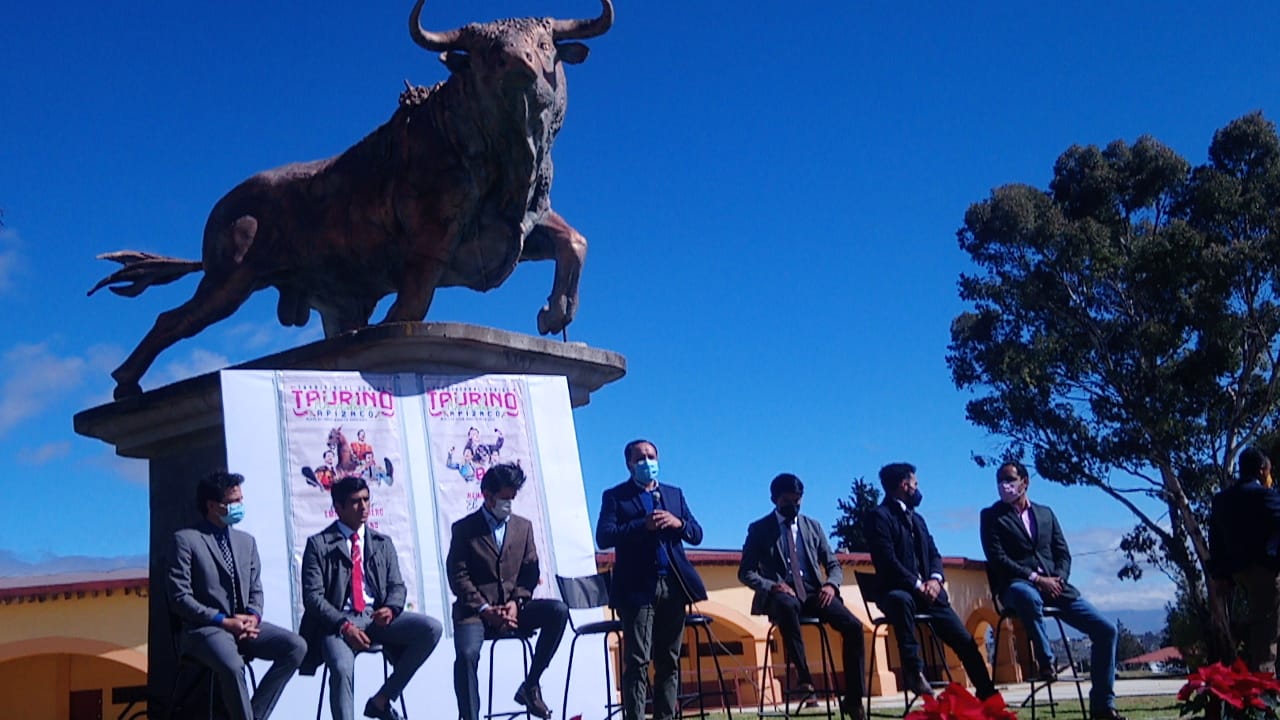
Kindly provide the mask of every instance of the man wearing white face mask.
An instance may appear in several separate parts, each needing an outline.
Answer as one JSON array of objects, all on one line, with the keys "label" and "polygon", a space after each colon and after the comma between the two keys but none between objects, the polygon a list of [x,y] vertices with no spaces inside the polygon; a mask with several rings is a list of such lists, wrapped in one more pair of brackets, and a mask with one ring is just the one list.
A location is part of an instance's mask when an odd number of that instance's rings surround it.
[{"label": "man wearing white face mask", "polygon": [[616,609],[623,624],[623,720],[642,720],[644,713],[650,660],[654,665],[653,720],[670,720],[677,716],[678,664],[686,614],[686,604],[707,599],[706,588],[685,555],[683,543],[700,544],[704,533],[691,513],[679,488],[658,481],[658,452],[653,442],[637,439],[625,445],[624,455],[631,478],[604,492],[595,536],[600,549],[615,548],[610,605]]},{"label": "man wearing white face mask", "polygon": [[1010,460],[997,469],[997,484],[1000,500],[981,511],[980,534],[987,561],[987,570],[992,589],[1003,605],[1013,608],[1030,634],[1039,669],[1036,680],[1051,682],[1057,678],[1054,655],[1047,636],[1043,613],[1046,605],[1059,610],[1063,621],[1088,635],[1091,641],[1091,716],[1097,720],[1123,720],[1114,707],[1114,684],[1118,630],[1068,582],[1071,565],[1071,556],[1060,525],[1049,507],[1028,500],[1029,474],[1023,463]]},{"label": "man wearing white face mask", "polygon": [[547,719],[552,715],[541,695],[540,679],[560,644],[568,618],[567,605],[557,599],[532,599],[540,574],[531,521],[512,513],[512,504],[526,479],[518,464],[496,464],[485,473],[480,483],[484,502],[480,509],[454,523],[446,564],[449,586],[457,598],[453,606],[455,648],[454,681],[460,719],[478,720],[480,705],[477,671],[482,641],[516,630],[538,630],[538,637],[528,674],[514,697],[536,717]]},{"label": "man wearing white face mask", "polygon": [[[231,527],[244,518],[242,475],[219,471],[202,478],[197,485],[196,505],[203,519],[196,527],[177,531],[174,535],[167,578],[167,589],[170,611],[182,621],[178,640],[183,653],[211,669],[228,713],[236,720],[265,720],[271,713],[284,687],[302,662],[307,647],[301,636],[261,620],[263,601],[259,557],[254,536]],[[251,698],[242,670],[242,655],[274,661]]]}]

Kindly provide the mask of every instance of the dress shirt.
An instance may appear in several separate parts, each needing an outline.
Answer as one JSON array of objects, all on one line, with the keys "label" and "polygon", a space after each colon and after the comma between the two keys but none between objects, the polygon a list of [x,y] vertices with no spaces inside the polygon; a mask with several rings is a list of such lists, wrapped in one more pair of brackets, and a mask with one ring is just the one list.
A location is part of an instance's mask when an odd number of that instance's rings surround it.
[{"label": "dress shirt", "polygon": [[[909,519],[914,511],[912,509],[907,507],[906,503],[901,499],[895,498],[895,500]],[[942,583],[944,578],[940,573],[931,573],[930,578]],[[924,583],[922,579],[917,578],[915,586],[917,590],[922,590]],[[914,534],[914,524],[913,527],[913,536]],[[926,562],[929,558],[925,558]]]},{"label": "dress shirt", "polygon": [[[359,529],[355,530],[338,521],[337,526],[344,538],[350,551],[350,541],[353,534],[358,536],[361,551],[362,555],[367,553],[365,525],[361,525]],[[362,563],[363,573],[363,591],[366,608],[370,609],[374,607],[375,599],[371,591],[367,564]],[[354,612],[352,600],[349,593],[342,609],[347,612]]]}]

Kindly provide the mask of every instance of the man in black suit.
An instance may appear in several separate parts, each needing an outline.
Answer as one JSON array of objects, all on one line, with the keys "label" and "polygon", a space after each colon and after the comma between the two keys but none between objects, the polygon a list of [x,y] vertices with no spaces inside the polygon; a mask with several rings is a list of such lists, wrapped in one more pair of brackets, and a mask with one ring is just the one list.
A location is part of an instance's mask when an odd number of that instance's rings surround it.
[{"label": "man in black suit", "polygon": [[775,477],[770,486],[770,494],[776,510],[749,525],[738,574],[739,581],[755,591],[751,612],[768,616],[782,634],[787,656],[795,667],[803,704],[813,698],[815,690],[807,661],[800,623],[801,615],[815,617],[831,625],[842,636],[844,677],[847,687],[840,704],[843,713],[857,720],[864,718],[862,705],[864,668],[863,626],[843,604],[838,591],[843,579],[841,563],[831,551],[825,534],[818,521],[799,513],[804,485],[796,475],[785,473]]},{"label": "man in black suit", "polygon": [[623,624],[623,670],[622,687],[624,720],[641,720],[644,716],[650,659],[655,665],[653,720],[672,720],[677,715],[678,667],[687,603],[707,600],[705,586],[687,558],[682,543],[698,545],[704,534],[677,487],[658,481],[658,456],[655,444],[645,440],[635,440],[625,445],[624,454],[631,478],[604,492],[595,535],[600,549],[615,548],[610,605],[616,609]]},{"label": "man in black suit", "polygon": [[929,615],[932,631],[957,654],[981,700],[994,695],[996,691],[974,639],[950,605],[945,588],[941,556],[922,516],[915,511],[922,499],[913,464],[893,463],[880,468],[879,477],[886,496],[884,502],[868,514],[866,538],[883,595],[874,600],[893,626],[899,649],[906,689],[919,695],[932,695],[931,686],[923,674],[923,665],[914,626],[914,615],[919,614]]},{"label": "man in black suit", "polygon": [[[306,646],[299,635],[261,620],[263,601],[259,557],[254,536],[231,527],[244,518],[242,475],[218,470],[198,481],[196,504],[204,520],[194,528],[180,530],[174,535],[166,586],[171,610],[182,622],[178,641],[184,652],[212,670],[225,706],[233,720],[264,720],[270,715],[284,687],[302,662]],[[243,673],[242,654],[274,661],[251,699]]]},{"label": "man in black suit", "polygon": [[980,534],[987,562],[987,572],[992,591],[1004,606],[1013,608],[1029,633],[1039,669],[1037,679],[1046,683],[1057,679],[1053,652],[1047,636],[1043,613],[1046,605],[1057,609],[1063,621],[1086,634],[1091,640],[1091,716],[1097,720],[1123,720],[1114,707],[1114,687],[1118,630],[1068,582],[1072,558],[1060,525],[1050,507],[1030,502],[1028,496],[1029,474],[1023,463],[1011,461],[999,466],[996,475],[1000,500],[981,511]]},{"label": "man in black suit", "polygon": [[332,485],[331,496],[338,520],[307,540],[302,563],[302,594],[305,611],[299,628],[309,647],[301,672],[312,675],[322,659],[330,671],[330,703],[333,720],[354,719],[354,655],[382,643],[395,670],[364,706],[364,716],[384,720],[403,720],[392,704],[438,643],[443,631],[440,621],[422,614],[405,610],[406,587],[402,579],[396,550],[392,538],[367,526],[371,499],[366,479],[356,476],[345,476]]},{"label": "man in black suit", "polygon": [[1252,670],[1270,673],[1276,670],[1277,638],[1280,633],[1280,524],[1280,493],[1270,487],[1271,462],[1264,453],[1256,448],[1247,448],[1238,459],[1239,481],[1215,496],[1212,505],[1209,536],[1211,557],[1210,572],[1213,581],[1225,586],[1233,582],[1245,591],[1249,607],[1246,661]]}]

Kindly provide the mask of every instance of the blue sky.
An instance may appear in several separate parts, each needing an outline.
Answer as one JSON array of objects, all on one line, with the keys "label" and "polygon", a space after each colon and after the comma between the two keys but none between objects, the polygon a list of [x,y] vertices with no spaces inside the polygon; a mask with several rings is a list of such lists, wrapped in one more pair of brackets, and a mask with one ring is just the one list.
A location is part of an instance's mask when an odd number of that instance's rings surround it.
[{"label": "blue sky", "polygon": [[[980,557],[976,510],[994,499],[993,475],[968,459],[1002,444],[969,425],[944,363],[950,320],[961,311],[955,280],[970,267],[954,238],[965,208],[1005,182],[1047,183],[1055,158],[1069,146],[1153,135],[1200,163],[1214,130],[1252,109],[1280,117],[1278,7],[1264,3],[1062,4],[676,3],[617,0],[617,24],[582,65],[568,68],[569,115],[555,150],[554,206],[590,240],[579,314],[569,338],[624,353],[630,373],[575,413],[589,499],[624,477],[620,447],[640,435],[660,446],[664,478],[684,487],[713,547],[739,547],[748,522],[768,510],[767,481],[779,471],[795,472],[808,484],[804,510],[829,525],[852,480],[897,459],[918,464],[926,511],[944,553]],[[9,322],[0,343],[0,439],[10,447],[8,494],[22,521],[0,524],[0,574],[135,560],[147,549],[145,467],[71,431],[72,414],[110,399],[109,374],[161,312],[188,299],[193,278],[129,299],[83,293],[112,268],[94,254],[124,247],[197,258],[206,213],[223,193],[259,169],[337,154],[389,117],[404,79],[426,85],[444,78],[444,67],[410,42],[404,26],[411,3],[236,1],[216,3],[19,3],[7,9],[0,40],[0,290]],[[1123,510],[1099,494],[1038,483],[1032,496],[1056,507],[1078,558],[1076,578],[1104,608],[1159,608],[1171,592],[1165,582],[1118,583],[1115,541],[1131,523]],[[318,318],[300,331],[275,324],[273,294],[259,293],[234,317],[167,351],[144,380],[147,388],[319,338]],[[485,295],[454,288],[439,292],[429,317],[530,332],[552,277],[550,264],[523,265],[504,287]],[[436,27],[521,15],[588,16],[599,10],[592,0],[431,0],[423,22]]]}]

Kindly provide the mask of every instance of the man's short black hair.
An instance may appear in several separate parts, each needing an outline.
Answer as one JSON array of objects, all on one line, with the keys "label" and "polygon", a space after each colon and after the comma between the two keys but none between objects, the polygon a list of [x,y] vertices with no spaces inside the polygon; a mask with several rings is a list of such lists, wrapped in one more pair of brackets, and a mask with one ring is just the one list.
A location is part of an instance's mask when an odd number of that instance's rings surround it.
[{"label": "man's short black hair", "polygon": [[1249,447],[1242,451],[1238,460],[1239,473],[1242,480],[1247,481],[1261,478],[1263,468],[1270,463],[1269,459],[1263,451],[1255,447]]},{"label": "man's short black hair", "polygon": [[1015,460],[1008,460],[1001,463],[997,468],[997,477],[999,477],[999,472],[1005,467],[1013,467],[1019,478],[1023,480],[1029,480],[1029,472],[1025,465],[1019,461]]},{"label": "man's short black hair", "polygon": [[792,493],[803,495],[804,491],[804,484],[796,475],[789,473],[783,473],[778,475],[771,481],[770,488],[771,500],[776,501],[779,496],[783,494]]},{"label": "man's short black hair", "polygon": [[503,463],[494,466],[486,471],[481,480],[481,491],[492,494],[496,494],[507,488],[513,488],[518,492],[526,482],[526,477],[521,467],[513,463]]},{"label": "man's short black hair", "polygon": [[916,472],[916,467],[909,463],[900,462],[888,464],[882,467],[879,472],[879,476],[882,487],[886,494],[891,495],[897,488],[903,480]]},{"label": "man's short black hair", "polygon": [[352,495],[362,490],[367,490],[369,486],[366,479],[360,476],[352,475],[346,475],[335,481],[331,487],[331,500],[335,509],[344,505]]},{"label": "man's short black hair", "polygon": [[197,484],[196,503],[198,513],[204,517],[207,513],[207,502],[221,503],[229,489],[242,485],[245,477],[236,473],[231,473],[224,469],[220,469],[212,472],[199,480]]},{"label": "man's short black hair", "polygon": [[631,458],[630,456],[633,449],[638,446],[644,444],[649,444],[657,451],[656,444],[646,439],[636,439],[626,444],[624,448],[624,460],[629,466]]}]

